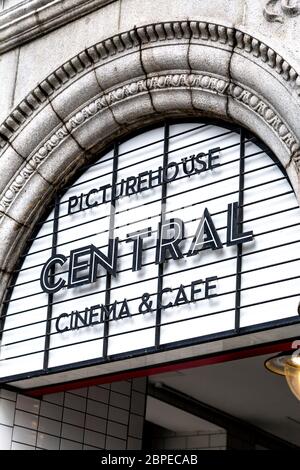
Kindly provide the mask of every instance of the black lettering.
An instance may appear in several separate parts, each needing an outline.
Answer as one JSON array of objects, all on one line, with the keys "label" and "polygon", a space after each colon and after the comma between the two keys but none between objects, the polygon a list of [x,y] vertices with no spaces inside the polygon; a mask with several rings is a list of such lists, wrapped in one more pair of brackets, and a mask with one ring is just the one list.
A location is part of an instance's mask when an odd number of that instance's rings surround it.
[{"label": "black lettering", "polygon": [[203,280],[201,278],[200,280],[194,281],[191,284],[191,301],[194,302],[195,302],[200,299],[196,297],[197,294],[202,292],[202,288],[198,288],[197,290],[196,286],[201,285],[203,284]]},{"label": "black lettering", "polygon": [[142,257],[143,243],[143,239],[150,236],[152,231],[150,226],[148,228],[135,232],[131,233],[127,235],[126,243],[131,242],[133,242],[133,252],[132,271],[137,271],[141,269],[142,265]]},{"label": "black lettering", "polygon": [[94,188],[95,189],[92,189],[87,193],[85,202],[87,207],[87,208],[91,208],[97,206],[99,203],[96,201],[95,200],[92,204],[90,201],[90,197],[94,194],[98,193],[98,190]]},{"label": "black lettering", "polygon": [[207,248],[211,248],[214,250],[222,248],[222,244],[214,224],[210,215],[209,211],[205,208],[204,212],[189,250],[187,256],[192,256],[196,254],[205,247]]},{"label": "black lettering", "polygon": [[136,191],[135,187],[137,183],[137,179],[135,176],[131,176],[127,178],[126,183],[126,190],[125,195],[128,196],[132,194],[136,193]]},{"label": "black lettering", "polygon": [[101,309],[100,305],[98,304],[99,305],[95,305],[90,308],[89,319],[89,325],[95,325],[100,323],[100,321],[98,320],[93,320],[94,317],[98,317],[99,316],[99,312],[95,311]]},{"label": "black lettering", "polygon": [[[184,237],[184,226],[182,220],[175,218],[159,224],[158,228],[159,238],[156,249],[156,259],[155,263],[158,264],[163,263],[166,259],[168,252],[173,259],[177,259],[184,258],[179,246]],[[174,235],[170,236],[169,233],[172,229]]]},{"label": "black lettering", "polygon": [[[177,176],[179,171],[178,164],[175,162],[170,162],[164,170],[163,173],[163,181],[167,183],[168,183],[175,180]],[[173,168],[175,169],[174,173],[170,176],[169,175],[169,169],[171,169]]]},{"label": "black lettering", "polygon": [[[220,157],[219,151],[220,153],[220,147],[218,147],[210,150],[209,149],[208,156],[208,169],[212,170],[213,169],[220,166],[220,163],[214,163],[213,164],[214,160],[218,160]],[[217,152],[217,155],[213,155],[216,154]]]},{"label": "black lettering", "polygon": [[99,190],[100,191],[102,191],[102,203],[110,202],[109,201],[109,199],[107,199],[107,190],[111,188],[111,185],[110,184],[106,184],[106,185],[100,187]]},{"label": "black lettering", "polygon": [[[138,183],[137,190],[138,192],[142,192],[148,189],[148,184],[147,186],[148,180],[148,179],[144,177],[150,176],[148,171],[146,171],[141,173],[138,176]],[[146,183],[146,186],[142,186],[145,185]]]},{"label": "black lettering", "polygon": [[78,197],[76,196],[71,196],[68,201],[68,214],[69,216],[72,212],[73,213],[77,211],[72,211],[72,209],[74,209],[78,204]]},{"label": "black lettering", "polygon": [[43,267],[40,278],[40,284],[43,291],[47,293],[54,293],[58,291],[65,285],[65,281],[61,278],[55,283],[53,282],[54,278],[55,264],[59,264],[61,267],[68,259],[63,255],[57,254],[49,259]]},{"label": "black lettering", "polygon": [[97,278],[97,268],[99,264],[111,275],[116,276],[117,259],[118,249],[118,244],[119,238],[109,239],[108,250],[108,256],[104,255],[105,254],[93,245],[91,245],[91,254],[92,258],[91,267],[91,282],[95,282]]},{"label": "black lettering", "polygon": [[192,155],[191,157],[185,158],[182,159],[183,171],[186,175],[190,175],[194,173],[195,171],[195,155]]},{"label": "black lettering", "polygon": [[[92,282],[91,279],[91,266],[90,262],[92,251],[92,245],[91,245],[78,249],[70,251],[70,261],[68,281],[68,287],[70,288],[76,286],[78,286]],[[88,256],[88,260],[80,259]],[[82,276],[79,274],[83,272]]]},{"label": "black lettering", "polygon": [[130,316],[130,312],[128,304],[127,299],[124,299],[121,306],[118,317],[119,319],[122,318]]},{"label": "black lettering", "polygon": [[[83,326],[87,326],[87,315],[89,310],[90,309],[86,308],[84,314],[84,316],[83,317],[79,311],[75,311],[74,314],[75,320],[74,329],[78,329]],[[82,324],[80,325],[79,326],[79,321]]]},{"label": "black lettering", "polygon": [[111,314],[112,314],[112,320],[116,320],[116,310],[117,302],[116,300],[113,304],[107,305],[101,305],[101,323],[102,323],[106,320],[107,322],[110,318]]},{"label": "black lettering", "polygon": [[124,191],[125,180],[122,178],[121,182],[116,184],[114,190],[114,199],[118,199],[119,198],[123,195]]},{"label": "black lettering", "polygon": [[[163,168],[160,166],[157,171],[154,171],[150,170],[149,173],[149,187],[152,188],[161,185],[162,179],[162,172]],[[154,185],[154,181],[157,181],[156,185],[155,183]]]},{"label": "black lettering", "polygon": [[238,202],[235,202],[228,205],[227,226],[227,246],[231,246],[241,244],[253,240],[254,236],[253,237],[253,231],[243,232],[238,230],[242,225],[242,219],[241,215],[242,212],[238,206]]},{"label": "black lettering", "polygon": [[196,163],[200,166],[199,167],[195,167],[195,173],[199,174],[207,170],[207,166],[206,161],[202,159],[202,158],[206,156],[206,154],[202,152],[203,153],[198,153],[196,157],[195,158]]},{"label": "black lettering", "polygon": [[68,318],[69,316],[68,314],[64,313],[57,318],[55,323],[56,331],[60,333],[62,333],[69,330],[70,329],[66,326],[63,328],[60,327],[60,321],[64,318]]},{"label": "black lettering", "polygon": [[172,302],[170,302],[167,304],[163,304],[162,299],[162,297],[164,293],[173,292],[173,289],[171,288],[166,287],[161,290],[160,299],[158,302],[158,308],[166,309],[172,307]]},{"label": "black lettering", "polygon": [[188,303],[188,299],[185,292],[184,286],[181,284],[178,290],[175,300],[174,305],[177,306],[181,304],[183,304]]},{"label": "black lettering", "polygon": [[210,293],[210,291],[217,288],[217,285],[215,284],[211,284],[213,285],[209,284],[214,281],[217,281],[217,276],[212,276],[214,277],[210,277],[206,278],[205,283],[205,298],[209,298],[216,297],[217,295],[217,293]]}]

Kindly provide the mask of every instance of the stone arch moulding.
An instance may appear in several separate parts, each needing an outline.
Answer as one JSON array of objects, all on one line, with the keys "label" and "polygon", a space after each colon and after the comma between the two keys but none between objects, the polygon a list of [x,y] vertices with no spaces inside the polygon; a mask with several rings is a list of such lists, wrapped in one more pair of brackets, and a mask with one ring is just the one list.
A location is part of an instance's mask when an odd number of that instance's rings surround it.
[{"label": "stone arch moulding", "polygon": [[57,69],[37,86],[11,113],[0,127],[0,275],[0,301],[3,296],[8,281],[30,233],[56,191],[63,186],[79,167],[92,160],[94,155],[123,133],[170,116],[210,116],[237,123],[248,128],[264,141],[277,156],[286,169],[296,193],[299,197],[298,179],[300,160],[300,76],[292,66],[270,47],[242,31],[216,24],[193,21],[178,21],[144,26],[124,32],[86,49]]}]

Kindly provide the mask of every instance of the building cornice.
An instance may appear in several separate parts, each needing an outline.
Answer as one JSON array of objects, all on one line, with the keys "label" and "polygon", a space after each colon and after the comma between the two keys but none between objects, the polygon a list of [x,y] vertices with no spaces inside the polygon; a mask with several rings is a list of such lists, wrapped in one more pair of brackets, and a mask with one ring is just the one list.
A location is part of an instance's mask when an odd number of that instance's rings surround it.
[{"label": "building cornice", "polygon": [[0,13],[0,54],[47,33],[71,21],[81,17],[102,7],[117,0],[35,0],[29,0],[13,7]]}]

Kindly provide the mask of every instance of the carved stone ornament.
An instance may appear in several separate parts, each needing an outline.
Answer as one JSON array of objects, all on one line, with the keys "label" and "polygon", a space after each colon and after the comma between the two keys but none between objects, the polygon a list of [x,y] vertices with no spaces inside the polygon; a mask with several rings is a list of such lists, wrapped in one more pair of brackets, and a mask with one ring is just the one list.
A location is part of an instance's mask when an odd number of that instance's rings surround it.
[{"label": "carved stone ornament", "polygon": [[268,0],[265,7],[263,11],[264,15],[267,21],[272,22],[276,22],[283,23],[286,16],[287,17],[294,17],[300,15],[300,4],[299,0]]}]

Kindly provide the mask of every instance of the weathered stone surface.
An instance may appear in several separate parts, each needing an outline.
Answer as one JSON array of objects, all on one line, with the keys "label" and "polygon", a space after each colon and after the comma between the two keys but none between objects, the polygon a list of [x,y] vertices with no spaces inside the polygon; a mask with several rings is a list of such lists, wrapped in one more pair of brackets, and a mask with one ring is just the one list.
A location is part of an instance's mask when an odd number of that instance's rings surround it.
[{"label": "weathered stone surface", "polygon": [[13,148],[9,146],[4,154],[1,158],[1,167],[0,188],[0,192],[3,193],[6,187],[11,179],[15,174],[18,170],[24,161],[24,160]]},{"label": "weathered stone surface", "polygon": [[7,54],[0,55],[0,115],[0,123],[4,120],[8,114],[12,110],[14,99],[14,93],[15,81],[17,70],[18,57],[19,53],[18,49],[14,50],[6,53]]},{"label": "weathered stone surface", "polygon": [[[9,216],[23,225],[30,224],[34,217],[34,216],[47,200],[49,190],[52,189],[50,185],[46,180],[27,165],[25,166],[22,173],[28,173],[27,180],[27,185],[22,186],[16,194],[10,211]],[[20,178],[20,184],[21,182],[21,177]]]},{"label": "weathered stone surface", "polygon": [[29,119],[24,127],[18,131],[12,141],[14,149],[25,159],[30,160],[30,156],[37,146],[39,146],[46,140],[48,135],[52,135],[53,130],[57,128],[61,123],[61,121],[50,106],[48,102],[47,102],[42,105],[35,119]]},{"label": "weathered stone surface", "polygon": [[20,59],[18,75],[16,86],[15,105],[33,88],[49,74],[56,69],[64,62],[90,46],[114,34],[118,28],[118,24],[119,6],[118,2],[113,2],[104,8],[65,25],[65,26],[22,46],[20,52]]},{"label": "weathered stone surface", "polygon": [[120,54],[120,58],[113,57],[108,61],[103,63],[99,62],[95,68],[95,71],[99,85],[102,90],[113,89],[118,88],[118,86],[127,80],[140,79],[145,78],[145,71],[142,66],[140,58],[140,52],[138,47],[134,47],[134,48],[127,50],[126,53]]}]

